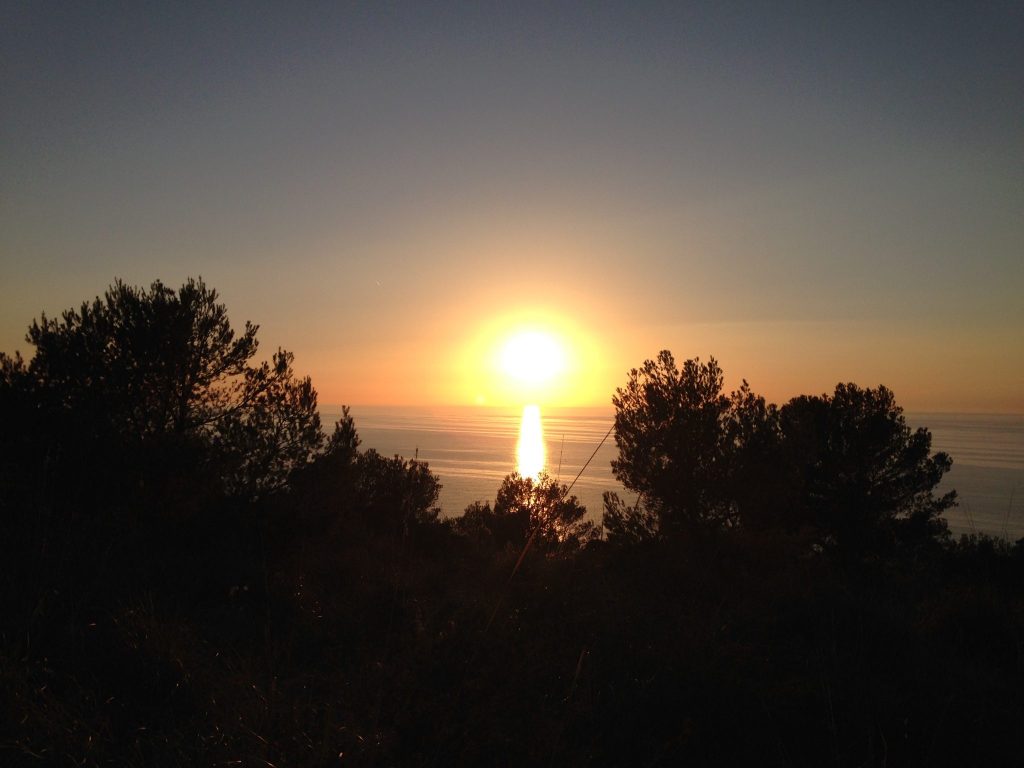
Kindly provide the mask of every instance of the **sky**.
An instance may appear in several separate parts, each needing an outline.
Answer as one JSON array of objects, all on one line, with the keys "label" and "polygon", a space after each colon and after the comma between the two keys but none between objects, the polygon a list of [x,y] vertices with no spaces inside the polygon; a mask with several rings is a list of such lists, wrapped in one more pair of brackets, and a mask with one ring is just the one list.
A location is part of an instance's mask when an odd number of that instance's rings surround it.
[{"label": "sky", "polygon": [[[1020,3],[811,3],[222,3],[5,2],[0,21],[0,350],[31,355],[24,330],[42,311],[51,316],[102,293],[116,277],[139,286],[200,276],[219,291],[237,328],[248,319],[260,325],[261,352],[291,349],[297,372],[311,376],[323,403],[434,405],[544,400],[559,405],[606,405],[629,371],[667,347],[678,359],[716,357],[731,388],[744,379],[772,401],[830,390],[840,381],[889,386],[907,410],[1024,412],[1024,5]],[[515,390],[494,366],[495,349],[523,328],[549,333],[566,349],[565,366],[543,393]]]}]

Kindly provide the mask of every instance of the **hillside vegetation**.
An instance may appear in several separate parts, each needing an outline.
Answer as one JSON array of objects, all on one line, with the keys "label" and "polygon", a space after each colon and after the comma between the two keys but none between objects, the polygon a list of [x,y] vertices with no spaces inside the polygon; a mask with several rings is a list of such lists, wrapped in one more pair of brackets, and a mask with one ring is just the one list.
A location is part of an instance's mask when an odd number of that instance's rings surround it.
[{"label": "hillside vegetation", "polygon": [[716,361],[677,363],[668,351],[630,372],[615,394],[616,477],[639,498],[633,505],[607,493],[600,527],[558,481],[508,476],[499,489],[452,520],[438,515],[439,482],[426,464],[364,448],[349,412],[327,431],[320,425],[313,383],[292,373],[293,355],[281,349],[260,363],[256,325],[235,332],[215,291],[192,279],[179,289],[114,284],[103,297],[29,327],[32,359],[0,355],[0,763],[7,765],[131,766],[764,765],[1020,765],[1019,723],[1024,722],[1024,542],[949,537],[942,514],[956,498],[933,493],[952,460],[932,451],[929,432],[909,429],[891,391],[843,383],[832,394],[800,397],[777,408],[744,386],[726,394]]}]

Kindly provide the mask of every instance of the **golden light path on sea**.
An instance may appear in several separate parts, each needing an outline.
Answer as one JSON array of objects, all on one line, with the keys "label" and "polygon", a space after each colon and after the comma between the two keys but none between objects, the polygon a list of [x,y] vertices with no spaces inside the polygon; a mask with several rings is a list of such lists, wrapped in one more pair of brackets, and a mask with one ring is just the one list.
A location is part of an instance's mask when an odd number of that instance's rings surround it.
[{"label": "golden light path on sea", "polygon": [[533,404],[524,406],[522,415],[516,451],[517,471],[521,476],[530,478],[536,481],[543,470],[546,462],[546,455],[540,409],[538,405]]}]

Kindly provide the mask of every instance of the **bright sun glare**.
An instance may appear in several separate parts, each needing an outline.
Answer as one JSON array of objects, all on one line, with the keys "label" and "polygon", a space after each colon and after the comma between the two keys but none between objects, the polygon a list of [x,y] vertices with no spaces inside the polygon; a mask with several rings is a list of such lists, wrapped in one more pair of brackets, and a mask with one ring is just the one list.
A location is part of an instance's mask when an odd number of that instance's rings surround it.
[{"label": "bright sun glare", "polygon": [[453,360],[453,381],[461,389],[460,396],[477,405],[520,408],[525,404],[566,407],[589,404],[605,397],[605,378],[601,359],[603,351],[576,322],[540,308],[526,308],[496,316],[475,326]]},{"label": "bright sun glare", "polygon": [[552,335],[539,331],[523,331],[508,339],[503,346],[500,355],[500,367],[505,373],[523,383],[533,385],[545,383],[564,371],[566,364],[566,355],[561,345]]}]

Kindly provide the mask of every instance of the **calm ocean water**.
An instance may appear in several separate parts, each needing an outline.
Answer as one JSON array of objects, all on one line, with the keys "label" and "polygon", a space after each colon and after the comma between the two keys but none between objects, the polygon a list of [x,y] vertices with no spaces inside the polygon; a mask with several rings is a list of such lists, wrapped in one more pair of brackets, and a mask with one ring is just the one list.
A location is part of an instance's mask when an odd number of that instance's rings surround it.
[{"label": "calm ocean water", "polygon": [[[416,456],[427,462],[443,483],[441,502],[443,514],[456,517],[473,501],[492,500],[504,477],[515,469],[521,410],[472,407],[457,408],[353,407],[352,412],[364,448],[373,448],[386,455]],[[911,427],[926,426],[933,434],[933,450],[945,451],[954,458],[953,468],[943,481],[942,489],[957,489],[961,505],[947,514],[953,533],[982,532],[1016,539],[1024,536],[1024,415],[949,414],[907,413]],[[614,418],[610,408],[542,410],[547,472],[567,484],[576,481],[572,490],[595,516],[600,516],[602,491],[614,490],[627,499],[635,498],[617,483],[611,473],[610,462],[617,455],[613,437],[607,434]],[[321,410],[326,429],[340,416],[340,408],[327,406]]]}]

